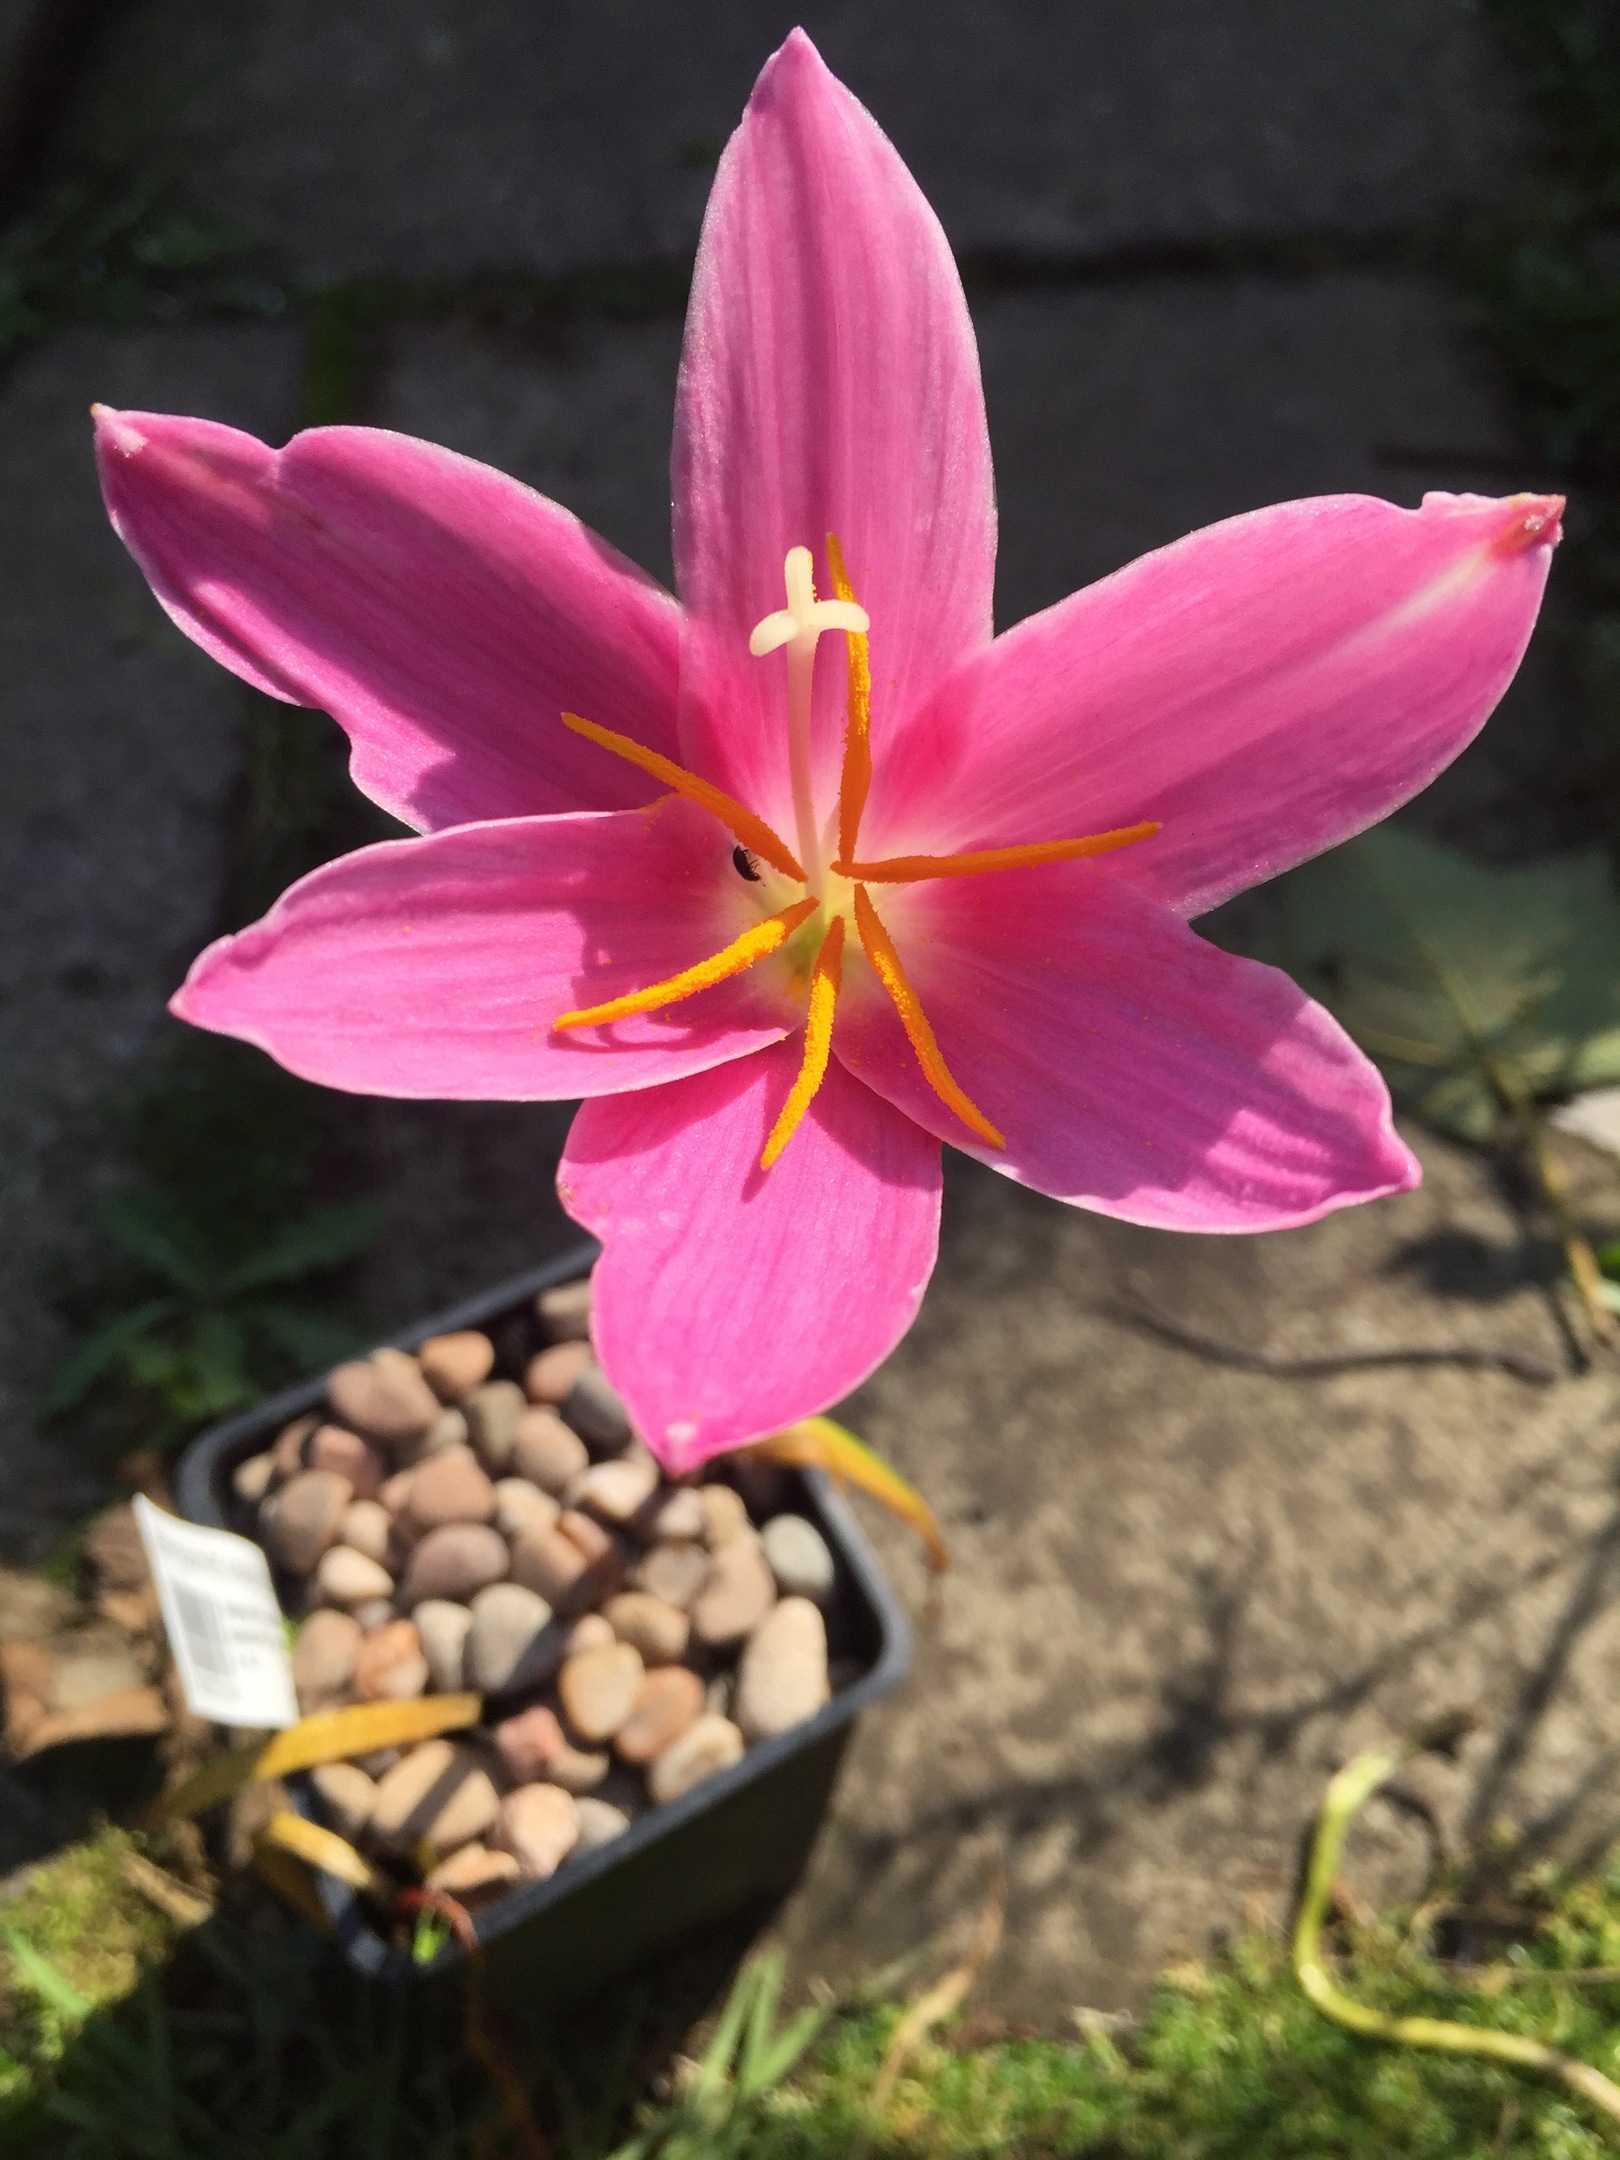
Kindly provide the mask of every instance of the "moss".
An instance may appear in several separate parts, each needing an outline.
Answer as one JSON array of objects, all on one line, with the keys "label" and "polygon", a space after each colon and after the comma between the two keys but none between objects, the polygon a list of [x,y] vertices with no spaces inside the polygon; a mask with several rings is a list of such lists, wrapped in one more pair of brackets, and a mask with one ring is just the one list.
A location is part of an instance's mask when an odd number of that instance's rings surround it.
[{"label": "moss", "polygon": [[[91,2012],[124,1999],[137,1984],[144,1964],[160,1959],[174,1939],[175,1927],[125,1882],[121,1868],[132,1843],[127,1832],[109,1825],[84,1842],[72,1845],[27,1875],[16,1895],[0,1905],[0,2093],[7,2092],[5,2062],[10,2057],[16,2086],[16,2066],[55,2063],[84,2019],[65,2007],[70,1994],[79,1997]],[[65,1984],[58,1999],[24,1967],[29,1951]]]}]

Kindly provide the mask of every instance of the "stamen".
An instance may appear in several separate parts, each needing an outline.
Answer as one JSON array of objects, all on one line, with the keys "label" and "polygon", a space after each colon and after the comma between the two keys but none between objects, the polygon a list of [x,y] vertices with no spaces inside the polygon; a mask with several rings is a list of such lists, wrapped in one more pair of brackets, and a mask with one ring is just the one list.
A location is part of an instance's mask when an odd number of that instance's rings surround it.
[{"label": "stamen", "polygon": [[[865,631],[846,631],[848,686],[847,714],[839,797],[838,850],[841,859],[853,856],[857,843],[859,825],[870,785],[872,770],[869,738],[871,685],[869,639]],[[835,594],[841,602],[856,602],[837,535],[829,533],[826,541],[829,565]]]},{"label": "stamen", "polygon": [[555,1030],[605,1024],[677,1002],[747,969],[785,944],[795,931],[814,913],[818,903],[814,898],[807,898],[749,928],[718,953],[671,978],[595,1007],[564,1013],[550,1023]]},{"label": "stamen", "polygon": [[1057,861],[1097,856],[1139,843],[1162,830],[1159,821],[1144,821],[1132,826],[1080,838],[937,856],[921,855],[894,857],[866,863],[841,860],[830,866],[837,874],[860,882],[906,883],[956,876],[971,876]]},{"label": "stamen", "polygon": [[1005,1139],[963,1091],[948,1070],[928,1020],[904,972],[896,948],[863,888],[857,885],[854,895],[855,920],[866,956],[893,1001],[926,1079],[943,1101],[970,1129],[994,1148],[1005,1148]]},{"label": "stamen", "polygon": [[563,725],[644,770],[676,792],[699,804],[723,823],[746,848],[789,877],[804,883],[806,874],[801,864],[765,821],[717,787],[656,752],[624,736],[570,712],[561,713]]},{"label": "stamen", "polygon": [[836,1002],[841,982],[841,960],[844,937],[844,919],[837,915],[830,921],[811,975],[801,1068],[762,1153],[759,1167],[768,1171],[778,1160],[795,1133],[824,1078],[829,1059]]}]

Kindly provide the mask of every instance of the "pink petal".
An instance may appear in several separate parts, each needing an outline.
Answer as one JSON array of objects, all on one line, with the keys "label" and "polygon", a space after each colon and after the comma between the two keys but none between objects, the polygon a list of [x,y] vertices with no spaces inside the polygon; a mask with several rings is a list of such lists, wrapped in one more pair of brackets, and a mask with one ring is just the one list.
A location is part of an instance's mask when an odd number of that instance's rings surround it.
[{"label": "pink petal", "polygon": [[654,1015],[642,1015],[602,1028],[553,1033],[553,1017],[662,980],[719,950],[759,915],[730,866],[731,836],[685,800],[669,798],[645,811],[492,822],[368,848],[319,869],[292,887],[262,921],[204,951],[171,1006],[182,1019],[256,1044],[303,1078],[355,1092],[414,1098],[549,1100],[639,1088],[712,1066],[778,1040],[798,1017],[766,964]]},{"label": "pink petal", "polygon": [[862,854],[1037,841],[1160,819],[1162,834],[1109,859],[1109,870],[1190,916],[1366,828],[1423,788],[1472,739],[1511,681],[1533,627],[1557,534],[1558,498],[1428,496],[1418,512],[1363,497],[1321,497],[1236,517],[1151,554],[1018,627],[964,665],[898,754],[879,766]]},{"label": "pink petal", "polygon": [[1171,912],[1085,862],[912,888],[900,903],[876,896],[953,1077],[1008,1141],[1004,1153],[984,1146],[957,1121],[924,1080],[888,1000],[863,962],[847,969],[835,1047],[850,1069],[909,1115],[1020,1183],[1129,1221],[1178,1230],[1243,1231],[1283,1228],[1419,1182],[1420,1168],[1394,1132],[1384,1082],[1332,1018],[1279,971],[1230,956],[1197,937]]},{"label": "pink petal", "polygon": [[798,1037],[751,1058],[653,1091],[587,1103],[575,1120],[557,1182],[565,1207],[605,1243],[595,1274],[593,1335],[599,1355],[649,1445],[674,1474],[830,1405],[867,1377],[911,1324],[935,1262],[942,1179],[938,1144],[833,1063],[797,1134],[769,1173],[758,1170],[759,1155],[799,1067]]},{"label": "pink petal", "polygon": [[236,431],[204,420],[98,411],[98,452],[109,515],[173,620],[212,656],[268,695],[329,710],[351,735],[355,784],[407,823],[432,829],[477,818],[637,806],[657,792],[644,775],[563,729],[557,715],[569,708],[673,756],[680,613],[672,598],[559,506],[496,471],[436,446],[384,431],[341,426],[302,433],[279,453]]},{"label": "pink petal", "polygon": [[[863,107],[827,70],[809,39],[796,29],[762,72],[742,122],[721,159],[698,252],[680,379],[673,468],[677,586],[695,621],[682,689],[687,759],[789,834],[784,655],[750,658],[750,630],[784,603],[784,559],[792,546],[811,547],[826,595],[825,534],[838,535],[857,595],[872,617],[873,743],[880,763],[887,728],[931,689],[942,672],[990,639],[995,530],[992,471],[975,342],[959,278],[940,225],[895,150]],[[844,698],[841,636],[825,639],[818,672],[816,770],[823,816],[836,796]]]}]

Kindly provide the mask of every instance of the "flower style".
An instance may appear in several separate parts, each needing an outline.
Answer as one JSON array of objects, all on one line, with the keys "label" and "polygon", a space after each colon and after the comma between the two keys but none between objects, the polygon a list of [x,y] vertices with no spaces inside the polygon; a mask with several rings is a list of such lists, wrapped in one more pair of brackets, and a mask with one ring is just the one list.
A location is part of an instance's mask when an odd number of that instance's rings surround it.
[{"label": "flower style", "polygon": [[699,249],[680,377],[673,466],[678,603],[555,504],[456,454],[380,430],[319,428],[276,452],[224,426],[162,415],[97,415],[109,512],[172,617],[206,650],[265,693],[331,711],[351,734],[356,783],[424,835],[364,849],[301,880],[261,922],[205,951],[173,1003],[182,1018],[257,1043],[294,1071],[337,1088],[408,1097],[584,1100],[558,1178],[566,1207],[603,1240],[593,1327],[600,1356],[653,1449],[677,1472],[833,1402],[864,1378],[910,1325],[936,1257],[943,1139],[1058,1199],[1165,1228],[1230,1232],[1292,1225],[1417,1182],[1376,1070],[1285,976],[1200,941],[1184,919],[1368,826],[1417,791],[1470,740],[1511,679],[1533,625],[1562,510],[1557,498],[1429,496],[1416,513],[1361,496],[1301,501],[1231,519],[1155,553],[993,639],[993,482],[974,336],[944,235],[888,140],[797,31],[767,65],[719,169]]}]

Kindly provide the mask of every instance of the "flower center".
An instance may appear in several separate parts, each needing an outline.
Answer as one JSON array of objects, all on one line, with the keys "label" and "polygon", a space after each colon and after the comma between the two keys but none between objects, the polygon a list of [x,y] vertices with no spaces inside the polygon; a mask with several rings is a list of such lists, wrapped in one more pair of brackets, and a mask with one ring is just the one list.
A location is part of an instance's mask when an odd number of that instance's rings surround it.
[{"label": "flower center", "polygon": [[[954,1080],[867,886],[904,884],[1101,855],[1149,838],[1161,828],[1153,821],[1082,837],[937,856],[917,855],[862,861],[857,854],[859,826],[871,780],[869,618],[856,599],[836,536],[826,536],[834,599],[817,599],[809,547],[793,547],[783,564],[787,606],[766,616],[751,632],[750,652],[759,659],[786,648],[790,766],[798,856],[757,815],[706,780],[628,738],[571,713],[561,715],[565,726],[629,761],[709,811],[734,835],[733,866],[770,911],[719,952],[670,979],[603,1004],[558,1015],[555,1029],[601,1026],[671,1005],[781,952],[806,987],[805,1035],[800,1070],[762,1153],[761,1167],[769,1169],[790,1142],[826,1074],[847,941],[851,932],[892,1002],[926,1079],[956,1117],[988,1145],[1000,1149],[1005,1138]],[[811,717],[816,645],[825,630],[840,630],[847,640],[848,698],[834,860],[826,864],[811,783]]]}]

